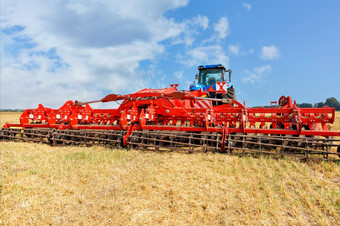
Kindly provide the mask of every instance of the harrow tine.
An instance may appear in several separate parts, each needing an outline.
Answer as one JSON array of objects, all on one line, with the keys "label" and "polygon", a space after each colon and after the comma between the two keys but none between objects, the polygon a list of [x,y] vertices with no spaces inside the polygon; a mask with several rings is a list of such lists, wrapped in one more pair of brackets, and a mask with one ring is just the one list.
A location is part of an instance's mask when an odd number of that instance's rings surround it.
[{"label": "harrow tine", "polygon": [[[340,140],[332,138],[324,139],[311,137],[275,136],[246,134],[228,134],[226,141],[227,154],[242,155],[265,155],[294,157],[306,160],[315,160],[340,161]],[[122,130],[120,131],[110,131],[100,130],[96,131],[80,130],[59,130],[51,131],[47,129],[41,129],[37,128],[21,130],[23,129],[4,128],[0,130],[0,140],[25,141],[44,143],[52,145],[81,145],[90,146],[94,145],[105,146],[120,146],[123,138],[126,132]],[[192,152],[221,151],[221,145],[220,140],[221,134],[216,132],[212,133],[206,133],[154,131],[146,131],[133,131],[130,137],[130,145],[133,147],[139,147],[145,150],[168,151],[183,151]]]}]

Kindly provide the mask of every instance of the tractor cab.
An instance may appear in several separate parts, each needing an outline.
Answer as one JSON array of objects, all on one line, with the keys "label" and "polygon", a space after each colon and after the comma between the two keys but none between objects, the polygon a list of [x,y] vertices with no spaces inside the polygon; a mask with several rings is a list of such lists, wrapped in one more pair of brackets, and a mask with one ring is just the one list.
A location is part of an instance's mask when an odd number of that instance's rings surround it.
[{"label": "tractor cab", "polygon": [[[233,95],[228,95],[230,99],[235,99],[234,94],[233,86],[231,82],[231,69],[227,70],[226,69],[222,64],[219,64],[215,65],[206,65],[204,66],[202,65],[198,67],[199,73],[195,78],[197,80],[197,84],[195,80],[194,83],[190,85],[190,91],[200,90],[203,91],[208,92],[210,97],[218,98],[222,98],[224,94],[228,93],[228,89],[232,88],[231,89],[230,91],[232,91]],[[225,73],[228,72],[229,74],[229,82],[225,77]]]}]

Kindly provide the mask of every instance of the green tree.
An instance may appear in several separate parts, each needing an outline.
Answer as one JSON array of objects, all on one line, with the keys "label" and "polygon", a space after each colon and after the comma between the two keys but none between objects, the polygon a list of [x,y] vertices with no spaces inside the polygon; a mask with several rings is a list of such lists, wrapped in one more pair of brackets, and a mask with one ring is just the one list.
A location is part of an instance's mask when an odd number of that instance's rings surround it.
[{"label": "green tree", "polygon": [[340,104],[337,100],[336,98],[332,97],[331,98],[327,98],[325,104],[330,107],[334,107],[336,111],[337,110],[340,110]]},{"label": "green tree", "polygon": [[324,106],[326,104],[323,102],[319,102],[315,104],[314,105],[315,108],[320,108]]},{"label": "green tree", "polygon": [[314,106],[312,104],[308,103],[301,103],[303,104],[298,104],[298,107],[303,108],[311,108]]}]

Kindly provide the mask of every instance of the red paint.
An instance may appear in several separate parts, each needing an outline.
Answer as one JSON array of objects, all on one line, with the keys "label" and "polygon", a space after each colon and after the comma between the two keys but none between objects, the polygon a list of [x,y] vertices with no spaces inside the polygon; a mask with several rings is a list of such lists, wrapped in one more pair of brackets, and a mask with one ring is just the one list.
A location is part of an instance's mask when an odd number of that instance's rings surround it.
[{"label": "red paint", "polygon": [[[271,108],[247,108],[236,100],[231,103],[213,106],[211,100],[199,100],[194,97],[203,97],[208,93],[200,91],[177,91],[178,84],[173,84],[170,88],[160,89],[144,89],[130,95],[109,95],[101,100],[105,102],[123,100],[118,109],[93,109],[87,104],[81,105],[76,101],[68,101],[58,109],[45,108],[42,104],[36,109],[28,109],[23,112],[20,118],[20,124],[5,123],[4,128],[16,127],[29,128],[57,128],[61,130],[67,129],[100,130],[126,130],[123,143],[127,144],[131,132],[137,130],[156,130],[202,132],[221,132],[223,141],[228,133],[232,133],[308,135],[319,136],[340,136],[340,131],[332,131],[327,128],[334,122],[335,114],[334,108],[327,107],[319,108],[298,108],[291,98],[282,96],[278,102],[272,102]],[[222,151],[226,150],[223,145]]]}]

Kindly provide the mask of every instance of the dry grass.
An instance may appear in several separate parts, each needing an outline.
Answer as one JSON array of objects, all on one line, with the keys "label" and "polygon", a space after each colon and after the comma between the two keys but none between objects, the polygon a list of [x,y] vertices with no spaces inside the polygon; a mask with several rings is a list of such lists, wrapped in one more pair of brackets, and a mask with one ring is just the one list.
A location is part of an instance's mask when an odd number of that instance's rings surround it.
[{"label": "dry grass", "polygon": [[5,124],[6,122],[11,123],[20,123],[19,121],[20,115],[23,113],[21,112],[0,112],[0,124],[1,126]]},{"label": "dry grass", "polygon": [[337,131],[339,131],[340,129],[340,111],[336,111],[335,117],[335,121],[332,126],[333,129]]},{"label": "dry grass", "polygon": [[[333,163],[304,163],[288,160],[276,160],[269,158],[256,158],[228,156],[221,154],[202,154],[162,153],[111,149],[100,147],[51,147],[43,144],[25,143],[1,142],[0,159],[0,224],[111,224],[168,224],[172,225],[183,224],[277,224],[281,225],[294,224],[302,225],[309,224],[334,225],[340,221],[340,165]],[[0,113],[2,124],[5,117],[14,123],[18,115]],[[340,127],[340,114],[337,113],[336,127]]]}]

